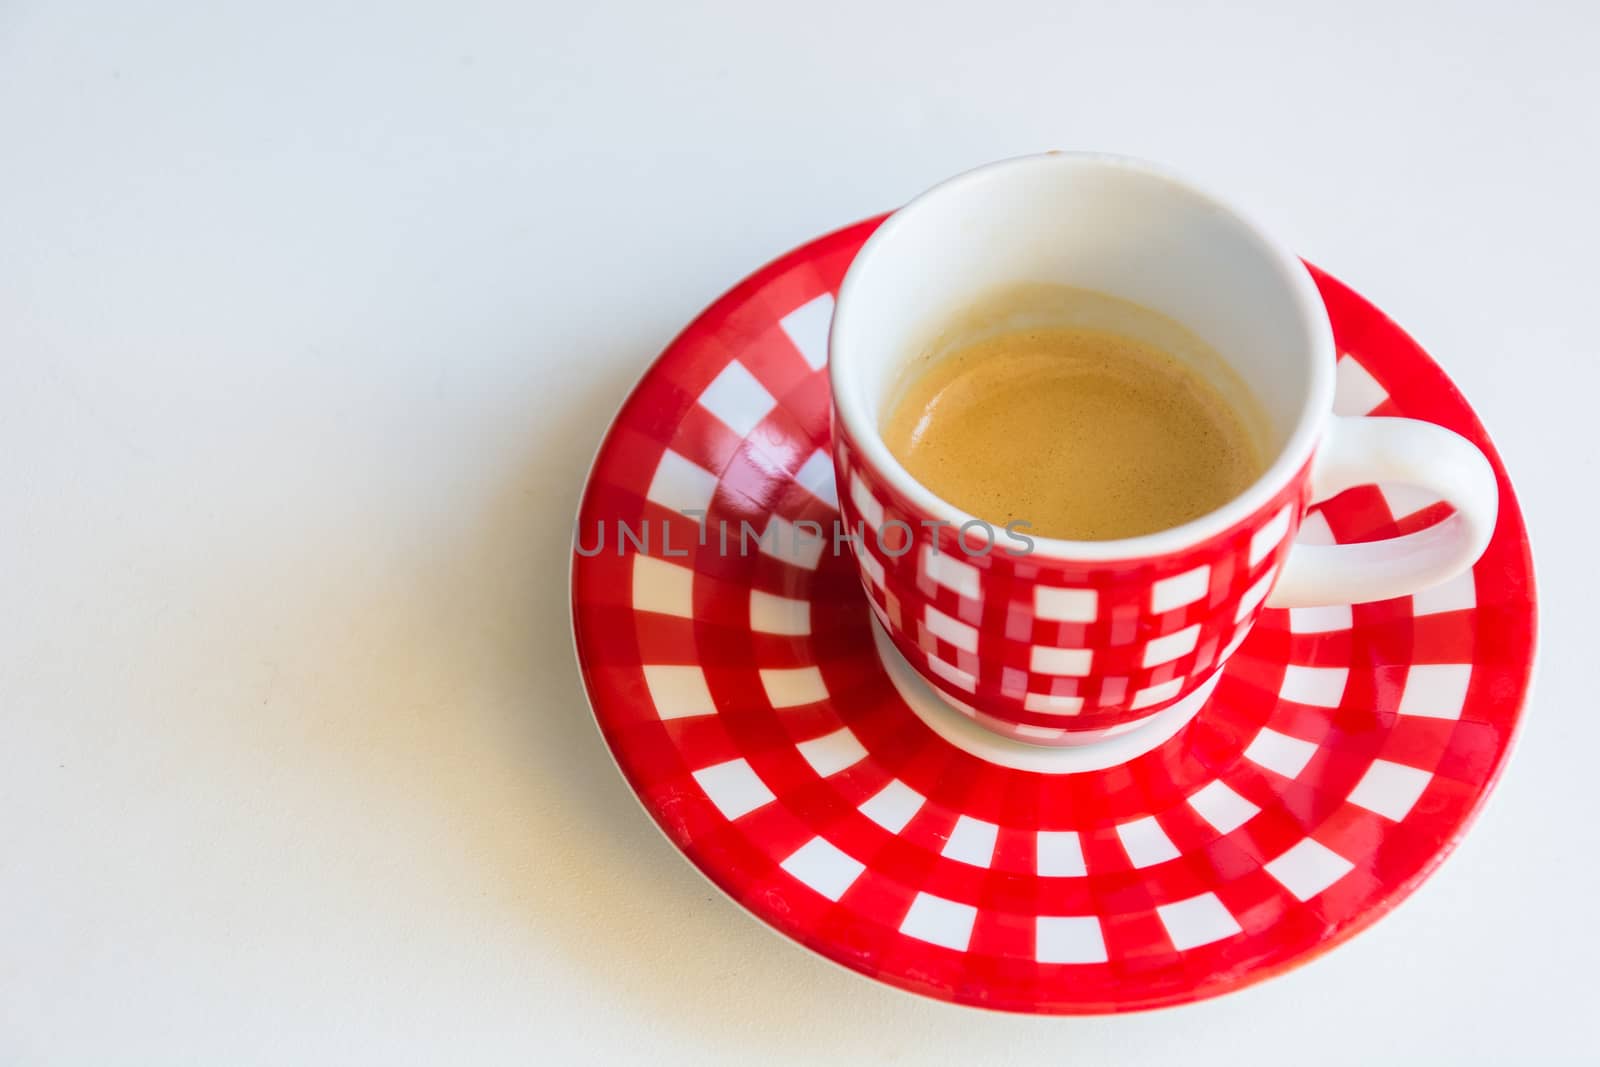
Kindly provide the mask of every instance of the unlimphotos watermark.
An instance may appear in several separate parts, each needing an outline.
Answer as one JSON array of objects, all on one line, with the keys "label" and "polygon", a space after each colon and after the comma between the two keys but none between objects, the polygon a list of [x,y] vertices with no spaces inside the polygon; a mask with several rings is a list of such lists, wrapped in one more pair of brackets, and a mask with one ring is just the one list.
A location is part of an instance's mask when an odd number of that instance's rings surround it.
[{"label": "unlimphotos watermark", "polygon": [[[869,532],[859,520],[853,529],[834,518],[830,530],[813,520],[769,520],[761,530],[748,521],[708,520],[704,510],[690,509],[680,513],[695,522],[694,546],[714,549],[719,555],[748,555],[752,550],[772,555],[806,557],[830,546],[834,555],[840,554],[845,545],[862,546]],[[666,558],[681,558],[691,554],[687,533],[669,520],[601,520],[586,530],[581,522],[574,526],[574,549],[580,556],[595,557],[611,548],[619,557],[630,550],[648,554],[655,552]],[[927,542],[935,555],[942,551],[940,529],[954,529],[955,536],[944,541],[955,545],[960,553],[973,557],[986,557],[998,547],[1010,556],[1026,556],[1034,550],[1034,539],[1022,532],[1032,524],[1018,519],[999,527],[977,518],[957,524],[940,520],[922,520],[918,525],[932,533]],[[879,554],[896,559],[912,550],[915,539],[912,525],[902,519],[888,519],[870,532]]]}]

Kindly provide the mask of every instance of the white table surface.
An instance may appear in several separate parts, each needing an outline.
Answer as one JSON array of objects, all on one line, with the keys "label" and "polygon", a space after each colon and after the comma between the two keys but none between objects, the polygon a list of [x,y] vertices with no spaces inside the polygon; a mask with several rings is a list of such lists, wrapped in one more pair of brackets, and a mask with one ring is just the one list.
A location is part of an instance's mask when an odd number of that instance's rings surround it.
[{"label": "white table surface", "polygon": [[[1600,17],[1593,3],[871,3],[86,3],[0,2],[0,1064],[505,1063],[1330,1063],[1563,1062],[1592,1053],[1597,954],[1595,553]],[[565,580],[571,511],[604,422],[645,363],[711,298],[776,253],[987,159],[1052,147],[1097,147],[1163,159],[1232,194],[1298,249],[1378,302],[1442,359],[1497,439],[1528,514],[1543,586],[1541,675],[1516,756],[1469,839],[1419,893],[1362,937],[1287,977],[1202,1005],[1124,1018],[1067,1020],[1000,1017],[914,998],[854,977],[765,932],[707,885],[644,819],[600,746],[572,664]]]}]

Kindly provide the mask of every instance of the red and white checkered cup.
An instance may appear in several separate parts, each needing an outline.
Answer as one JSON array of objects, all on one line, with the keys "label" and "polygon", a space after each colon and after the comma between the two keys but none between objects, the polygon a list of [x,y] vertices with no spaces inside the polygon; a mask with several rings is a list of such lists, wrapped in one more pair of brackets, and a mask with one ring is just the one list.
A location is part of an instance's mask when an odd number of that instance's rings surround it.
[{"label": "red and white checkered cup", "polygon": [[[901,654],[947,703],[1002,736],[1044,744],[1085,744],[1129,731],[1157,717],[1186,719],[1200,708],[1218,671],[1265,608],[1348,604],[1408,595],[1460,574],[1480,556],[1496,525],[1497,491],[1491,467],[1474,445],[1442,427],[1408,419],[1335,416],[1335,346],[1326,310],[1304,266],[1228,206],[1183,179],[1145,162],[1093,154],[1053,153],[992,164],[944,182],[895,213],[861,249],[839,291],[829,344],[836,472],[845,522],[860,533],[852,548],[875,613]],[[881,439],[880,420],[908,357],[959,312],[1001,286],[1044,282],[1101,291],[1162,312],[1205,339],[1250,386],[1269,416],[1271,462],[1262,477],[1227,505],[1176,528],[1128,539],[1090,542],[1014,537],[945,502],[910,476]],[[1415,486],[1435,493],[1455,508],[1449,519],[1422,531],[1378,542],[1346,545],[1294,544],[1306,507],[1353,486],[1376,482]]]}]

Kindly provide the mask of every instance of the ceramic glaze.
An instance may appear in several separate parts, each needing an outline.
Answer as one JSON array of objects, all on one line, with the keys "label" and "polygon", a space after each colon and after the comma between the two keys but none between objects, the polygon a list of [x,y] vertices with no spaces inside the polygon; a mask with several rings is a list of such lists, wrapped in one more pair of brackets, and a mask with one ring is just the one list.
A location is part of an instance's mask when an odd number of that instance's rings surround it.
[{"label": "ceramic glaze", "polygon": [[[909,704],[881,651],[849,546],[788,537],[809,522],[829,531],[841,504],[831,465],[826,340],[835,290],[877,219],[822,238],[764,268],[720,299],[667,348],[630,395],[600,448],[581,505],[571,584],[575,638],[586,689],[605,742],[649,816],[703,874],[770,927],[847,968],[905,990],[960,1003],[1027,1013],[1119,1012],[1187,1002],[1237,989],[1300,964],[1362,930],[1412,892],[1460,838],[1499,774],[1517,727],[1532,659],[1536,600],[1520,509],[1486,433],[1449,380],[1399,328],[1336,280],[1312,271],[1334,327],[1338,413],[1400,415],[1444,425],[1471,440],[1493,463],[1501,497],[1498,524],[1483,558],[1463,576],[1413,596],[1352,606],[1263,610],[1194,718],[1144,752],[1105,766],[1065,748],[1070,765],[986,758],[933,729]],[[1428,529],[1447,517],[1447,506],[1414,492],[1365,485],[1310,509],[1298,533],[1300,544],[1349,544]],[[769,537],[737,552],[740,524]],[[616,522],[628,523],[635,540],[616,543]]]}]

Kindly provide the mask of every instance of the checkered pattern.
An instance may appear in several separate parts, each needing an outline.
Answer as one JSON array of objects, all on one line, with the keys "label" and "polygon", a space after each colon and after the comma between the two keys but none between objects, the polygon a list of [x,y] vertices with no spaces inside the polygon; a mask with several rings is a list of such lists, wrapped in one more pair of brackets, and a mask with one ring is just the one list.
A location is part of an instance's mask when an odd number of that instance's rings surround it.
[{"label": "checkered pattern", "polygon": [[934,526],[869,464],[843,432],[833,445],[843,514],[874,610],[907,660],[968,713],[1007,732],[1008,723],[1043,731],[1095,731],[1145,718],[1190,694],[1203,683],[1255,622],[1290,546],[1309,487],[1308,465],[1266,505],[1240,523],[1177,556],[1091,564],[1049,558],[1041,551],[1013,554],[1021,545],[1004,532]]},{"label": "checkered pattern", "polygon": [[[1414,597],[1327,611],[1266,611],[1229,662],[1206,709],[1176,737],[1134,761],[1099,772],[1055,776],[993,766],[940,740],[900,700],[874,650],[869,613],[849,551],[749,550],[718,551],[716,519],[733,518],[753,528],[830,521],[837,501],[815,458],[828,444],[826,381],[820,371],[830,296],[871,223],[828,236],[763,270],[720,301],[668,349],[631,396],[601,449],[582,503],[573,572],[574,622],[583,676],[605,741],[650,815],[703,873],[768,924],[834,960],[882,981],[942,999],[1024,1012],[1081,1013],[1141,1009],[1213,996],[1285,970],[1361,930],[1412,890],[1460,836],[1499,772],[1519,718],[1530,667],[1534,604],[1527,544],[1517,505],[1484,432],[1446,378],[1393,324],[1336,282],[1317,274],[1341,350],[1341,403],[1441,422],[1473,439],[1500,472],[1500,526],[1482,561],[1464,578]],[[1382,489],[1349,491],[1308,513],[1301,539],[1344,542],[1390,536],[1438,520],[1437,507],[1396,515]],[[650,545],[616,550],[615,522],[639,531],[650,519]],[[937,620],[935,638],[959,653],[965,630]],[[712,519],[705,531],[677,511],[686,503]],[[1353,401],[1342,386],[1365,376],[1369,384]],[[1084,599],[1056,600],[1060,614],[1082,609]],[[721,378],[735,360],[748,376]],[[609,541],[592,555],[601,521]]]}]

